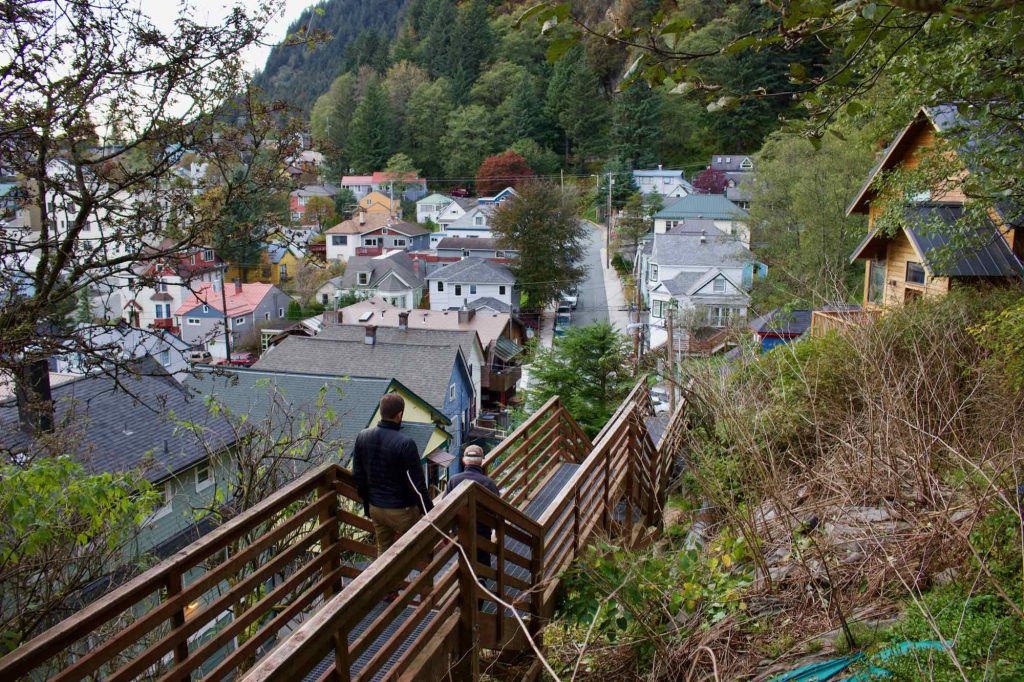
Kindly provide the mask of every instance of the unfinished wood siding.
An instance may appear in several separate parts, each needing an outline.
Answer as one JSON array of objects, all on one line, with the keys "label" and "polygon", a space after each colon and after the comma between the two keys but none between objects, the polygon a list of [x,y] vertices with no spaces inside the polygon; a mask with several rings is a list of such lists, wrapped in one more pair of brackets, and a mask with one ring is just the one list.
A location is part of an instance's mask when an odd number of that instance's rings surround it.
[{"label": "unfinished wood siding", "polygon": [[889,306],[904,304],[907,288],[919,291],[926,297],[935,297],[945,295],[949,290],[949,279],[945,277],[934,277],[926,273],[924,285],[910,284],[906,282],[907,261],[921,263],[922,259],[916,252],[905,233],[902,232],[888,242],[886,252],[886,263],[887,267],[884,300],[884,305]]}]

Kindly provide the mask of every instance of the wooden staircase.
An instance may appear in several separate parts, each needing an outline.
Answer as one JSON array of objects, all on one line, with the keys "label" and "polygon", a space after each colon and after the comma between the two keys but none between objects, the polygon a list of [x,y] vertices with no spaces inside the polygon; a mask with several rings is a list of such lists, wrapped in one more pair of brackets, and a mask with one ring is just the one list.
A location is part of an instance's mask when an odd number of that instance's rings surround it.
[{"label": "wooden staircase", "polygon": [[[552,614],[560,574],[596,535],[606,533],[641,542],[659,525],[670,473],[686,421],[686,400],[672,417],[659,445],[653,442],[644,423],[651,413],[645,383],[638,384],[592,443],[554,397],[488,455],[486,466],[502,490],[501,499],[479,486],[464,482],[379,558],[370,542],[371,524],[357,512],[361,505],[349,472],[336,464],[319,466],[263,502],[0,659],[0,679],[213,680],[395,680],[478,679],[481,650],[524,650],[529,643],[515,614],[535,637]],[[474,573],[516,613],[488,598],[474,578]],[[478,521],[494,529],[490,539],[477,534]],[[478,549],[488,553],[490,562],[478,560]]]}]

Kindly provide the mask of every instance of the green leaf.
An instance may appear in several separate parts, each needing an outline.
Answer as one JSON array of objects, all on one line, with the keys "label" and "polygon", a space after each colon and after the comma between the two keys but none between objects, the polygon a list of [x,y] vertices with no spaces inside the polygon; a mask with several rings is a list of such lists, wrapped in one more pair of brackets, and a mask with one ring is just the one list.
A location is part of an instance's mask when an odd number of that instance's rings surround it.
[{"label": "green leaf", "polygon": [[573,37],[554,39],[549,45],[546,52],[546,58],[551,63],[558,61],[566,52],[578,42],[578,37],[572,36]]},{"label": "green leaf", "polygon": [[661,28],[660,35],[665,35],[682,33],[690,29],[694,26],[695,21],[690,18],[679,18],[671,21]]}]

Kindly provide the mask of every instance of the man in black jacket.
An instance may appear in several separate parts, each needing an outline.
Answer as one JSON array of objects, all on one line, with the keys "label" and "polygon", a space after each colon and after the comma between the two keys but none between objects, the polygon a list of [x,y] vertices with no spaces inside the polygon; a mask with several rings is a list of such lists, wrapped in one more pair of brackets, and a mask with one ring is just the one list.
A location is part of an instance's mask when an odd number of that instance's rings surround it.
[{"label": "man in black jacket", "polygon": [[385,394],[380,401],[380,421],[376,426],[365,429],[357,436],[354,447],[352,471],[366,510],[374,526],[378,555],[382,554],[423,515],[433,509],[417,447],[413,439],[399,432],[405,407],[404,400],[399,394]]},{"label": "man in black jacket", "polygon": [[[500,491],[497,485],[485,472],[483,466],[483,451],[481,447],[476,445],[470,445],[465,448],[462,458],[463,471],[449,479],[446,495],[455,490],[461,482],[468,480],[475,482],[500,497]],[[490,542],[492,529],[488,524],[477,521],[477,534]],[[477,549],[477,561],[487,566],[491,566],[491,554],[484,549]]]}]

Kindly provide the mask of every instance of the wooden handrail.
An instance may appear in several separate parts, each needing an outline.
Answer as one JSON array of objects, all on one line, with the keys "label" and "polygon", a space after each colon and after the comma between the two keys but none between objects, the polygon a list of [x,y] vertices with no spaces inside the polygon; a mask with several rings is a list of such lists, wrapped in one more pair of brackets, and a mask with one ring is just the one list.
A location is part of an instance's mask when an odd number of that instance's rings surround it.
[{"label": "wooden handrail", "polygon": [[[99,662],[74,669],[96,671],[114,653],[140,642],[138,635],[174,615],[171,628],[118,668],[113,677],[129,677],[174,652],[173,664],[161,679],[182,680],[203,666],[237,632],[259,622],[260,631],[216,663],[216,676],[233,674],[247,682],[301,679],[325,658],[331,663],[330,680],[349,680],[355,659],[368,655],[369,665],[360,667],[357,680],[387,669],[394,676],[408,675],[416,657],[448,651],[460,662],[457,677],[477,676],[481,627],[489,627],[496,643],[517,635],[502,606],[484,615],[478,608],[484,597],[474,577],[486,577],[501,599],[515,600],[531,633],[536,634],[550,615],[559,572],[579,554],[598,530],[632,529],[635,510],[644,525],[657,524],[673,462],[687,424],[685,395],[659,443],[654,443],[644,421],[652,412],[645,381],[638,382],[592,442],[556,398],[550,399],[487,457],[501,480],[513,488],[505,499],[467,481],[450,493],[382,555],[363,568],[338,561],[341,551],[373,556],[372,548],[338,532],[340,525],[367,533],[372,524],[340,507],[338,499],[358,500],[350,472],[335,464],[324,465],[305,474],[264,501],[0,660],[0,680],[25,676],[121,612],[157,597],[140,620],[83,657]],[[286,575],[287,579],[234,618],[216,638],[189,652],[188,637],[201,626],[179,614],[181,605],[232,571],[259,560],[255,568],[197,614],[210,617],[295,560],[304,562]],[[164,600],[159,591],[256,528],[262,535]],[[560,467],[568,463],[577,467],[537,520],[522,510]],[[259,645],[305,612],[303,623],[247,671],[238,666],[256,655]],[[294,532],[303,538],[266,558],[261,553]],[[370,621],[365,618],[394,590],[400,596]],[[495,529],[494,539],[478,535],[477,520]],[[475,551],[479,548],[498,563],[480,563]],[[294,595],[283,611],[271,611],[287,595]],[[299,501],[300,511],[276,517]],[[470,566],[457,551],[455,540],[466,552]],[[342,575],[352,580],[342,588]]]}]

